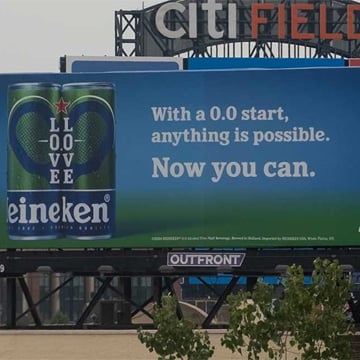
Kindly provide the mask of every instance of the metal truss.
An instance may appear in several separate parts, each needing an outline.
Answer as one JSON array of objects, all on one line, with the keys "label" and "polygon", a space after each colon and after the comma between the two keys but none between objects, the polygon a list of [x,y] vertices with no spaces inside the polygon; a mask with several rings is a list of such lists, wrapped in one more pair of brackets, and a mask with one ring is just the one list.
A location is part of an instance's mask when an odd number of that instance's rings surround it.
[{"label": "metal truss", "polygon": [[[137,11],[127,11],[121,10],[115,12],[115,56],[171,56],[194,57],[254,57],[277,58],[333,58],[337,57],[348,58],[360,57],[360,39],[350,40],[345,37],[340,40],[323,40],[316,38],[309,40],[293,40],[288,36],[280,40],[277,34],[277,10],[272,11],[267,24],[259,26],[259,35],[257,39],[253,39],[251,35],[251,13],[248,0],[235,0],[239,14],[237,21],[237,26],[242,35],[236,40],[224,38],[219,40],[211,39],[205,32],[200,30],[196,39],[191,39],[185,36],[180,39],[168,39],[160,35],[153,25],[155,13],[161,4]],[[353,1],[343,0],[323,0],[319,1],[305,0],[301,3],[307,2],[315,5],[315,10],[308,22],[299,26],[299,32],[313,32],[319,20],[319,4],[326,4],[331,10],[331,15],[327,21],[327,33],[345,33],[347,17],[346,8],[348,4],[359,4]],[[178,12],[169,12],[166,16],[166,23],[169,28],[182,28],[187,32],[189,28],[187,14]],[[216,23],[218,28],[226,33],[227,11],[216,12]],[[295,0],[274,0],[274,4],[284,4],[287,9],[293,3],[299,2]],[[360,33],[360,16],[355,12],[355,31]],[[206,20],[199,18],[197,27],[201,29],[205,26]],[[285,23],[286,28],[290,28],[291,24],[288,18]],[[251,3],[263,3],[263,0],[256,0]],[[199,7],[203,1],[197,0]],[[183,0],[184,4],[189,0]]]},{"label": "metal truss", "polygon": [[[305,274],[311,274],[313,267],[313,261],[317,258],[337,259],[347,271],[360,272],[360,249],[333,249],[248,249],[242,266],[230,268],[202,267],[173,267],[167,265],[167,250],[99,250],[77,251],[8,251],[0,252],[0,262],[5,270],[0,275],[6,283],[6,320],[2,327],[7,329],[30,328],[40,328],[53,329],[114,328],[121,329],[143,327],[154,327],[149,322],[142,324],[133,324],[131,319],[141,313],[152,319],[149,304],[159,304],[163,293],[178,296],[174,285],[183,277],[196,277],[211,293],[214,300],[210,310],[199,325],[205,328],[226,328],[227,324],[214,322],[215,318],[226,301],[227,296],[238,289],[238,281],[241,276],[248,276],[247,289],[251,290],[259,276],[273,275],[282,276],[284,268],[293,264],[302,264]],[[55,296],[75,279],[88,276],[93,276],[98,285],[78,317],[73,319],[71,323],[54,325],[44,322],[39,313],[38,308],[42,303]],[[62,274],[62,281],[45,294],[35,300],[27,281],[26,274],[43,272]],[[132,299],[131,277],[147,276],[152,278],[152,293],[140,303]],[[220,291],[206,281],[207,277],[225,273],[229,276],[229,281]],[[92,317],[95,307],[106,303],[111,306],[112,316],[96,321]],[[349,304],[354,320],[360,325],[360,302],[349,298]],[[27,308],[17,306],[20,297],[26,300]],[[104,301],[104,295],[107,291],[113,295],[108,302]],[[121,280],[121,285],[114,285],[113,281],[116,277]],[[179,304],[178,317],[183,317]],[[27,324],[23,325],[25,317],[29,318]],[[116,317],[114,321],[114,305],[116,309]],[[194,253],[194,249],[188,249],[189,253]]]}]

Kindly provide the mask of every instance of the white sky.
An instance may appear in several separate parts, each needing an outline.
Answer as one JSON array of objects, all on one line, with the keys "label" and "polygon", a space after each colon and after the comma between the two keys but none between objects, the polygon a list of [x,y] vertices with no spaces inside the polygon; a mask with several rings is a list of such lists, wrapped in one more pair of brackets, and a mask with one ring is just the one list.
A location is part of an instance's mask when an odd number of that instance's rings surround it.
[{"label": "white sky", "polygon": [[93,56],[115,56],[115,24],[114,19],[116,10],[124,9],[129,10],[139,9],[163,2],[165,0],[0,0],[0,73],[19,72],[59,72],[59,60],[61,56],[68,55],[78,56],[82,55]]},{"label": "white sky", "polygon": [[115,56],[115,11],[122,9],[130,10],[139,9],[163,2],[163,0],[20,0],[0,0],[0,73],[19,72],[59,72],[59,60],[62,55]]}]

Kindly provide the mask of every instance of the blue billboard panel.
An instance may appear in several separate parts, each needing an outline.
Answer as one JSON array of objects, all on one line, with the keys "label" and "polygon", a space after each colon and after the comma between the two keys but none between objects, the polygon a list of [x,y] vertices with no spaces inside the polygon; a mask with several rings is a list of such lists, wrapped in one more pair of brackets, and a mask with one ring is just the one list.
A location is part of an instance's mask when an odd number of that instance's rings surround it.
[{"label": "blue billboard panel", "polygon": [[190,70],[209,69],[235,69],[258,68],[268,69],[281,68],[294,68],[329,67],[341,67],[345,66],[345,59],[312,58],[189,58],[185,60],[186,68]]},{"label": "blue billboard panel", "polygon": [[108,56],[103,57],[91,56],[66,56],[65,60],[66,72],[70,73],[85,72],[104,72],[127,71],[151,71],[174,70],[183,70],[183,58],[163,57],[130,57]]},{"label": "blue billboard panel", "polygon": [[139,247],[220,248],[272,247],[357,246],[360,241],[360,169],[357,155],[360,151],[357,99],[360,92],[360,68],[336,68],[264,70],[176,71],[116,73],[36,74],[0,75],[0,114],[4,130],[0,135],[0,165],[5,170],[0,179],[0,200],[3,211],[0,220],[0,248],[82,248],[86,247],[133,248]]}]

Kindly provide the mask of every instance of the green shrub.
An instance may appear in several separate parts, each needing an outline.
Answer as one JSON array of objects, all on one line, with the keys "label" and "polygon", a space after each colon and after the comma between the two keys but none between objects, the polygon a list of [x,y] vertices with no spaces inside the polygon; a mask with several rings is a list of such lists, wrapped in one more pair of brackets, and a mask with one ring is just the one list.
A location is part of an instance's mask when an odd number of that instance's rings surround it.
[{"label": "green shrub", "polygon": [[50,321],[50,324],[54,324],[52,325],[59,324],[66,324],[70,321],[69,320],[68,316],[61,312],[62,311],[57,311],[53,317]]},{"label": "green shrub", "polygon": [[291,352],[295,359],[310,360],[351,360],[351,344],[349,335],[353,328],[352,324],[348,321],[344,306],[349,299],[352,285],[350,281],[344,274],[343,270],[337,261],[315,259],[314,264],[314,270],[312,274],[312,281],[310,285],[304,285],[304,273],[302,267],[294,265],[288,268],[285,281],[283,296],[279,299],[273,299],[273,287],[263,283],[258,283],[252,293],[242,292],[228,297],[229,307],[229,329],[222,339],[222,345],[234,352],[242,353],[247,352],[248,360],[258,360],[261,353],[266,353],[269,359],[286,359]]},{"label": "green shrub", "polygon": [[148,332],[138,329],[138,337],[141,343],[145,344],[149,352],[154,352],[159,355],[158,360],[173,360],[177,359],[188,360],[207,360],[212,357],[215,348],[211,346],[209,337],[207,331],[198,331],[195,324],[188,320],[184,319],[179,319],[177,315],[177,302],[175,297],[167,296],[163,296],[161,306],[156,306],[153,315],[154,324],[156,332]]}]

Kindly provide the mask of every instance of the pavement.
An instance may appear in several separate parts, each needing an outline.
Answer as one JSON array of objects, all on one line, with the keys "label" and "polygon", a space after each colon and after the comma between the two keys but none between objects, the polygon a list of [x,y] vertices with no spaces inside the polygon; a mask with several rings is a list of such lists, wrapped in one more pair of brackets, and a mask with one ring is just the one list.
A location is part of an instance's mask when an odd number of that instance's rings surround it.
[{"label": "pavement", "polygon": [[[145,360],[158,359],[157,354],[149,353],[145,346],[138,341],[136,330],[21,330],[0,330],[0,360],[101,360]],[[224,330],[208,330],[211,342],[215,347],[215,352],[211,360],[224,360],[247,359],[246,353],[242,356],[237,353],[233,354],[227,349],[221,346],[221,339],[224,333]],[[268,360],[265,355],[261,360]],[[293,360],[291,356],[286,359]]]}]

